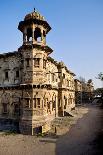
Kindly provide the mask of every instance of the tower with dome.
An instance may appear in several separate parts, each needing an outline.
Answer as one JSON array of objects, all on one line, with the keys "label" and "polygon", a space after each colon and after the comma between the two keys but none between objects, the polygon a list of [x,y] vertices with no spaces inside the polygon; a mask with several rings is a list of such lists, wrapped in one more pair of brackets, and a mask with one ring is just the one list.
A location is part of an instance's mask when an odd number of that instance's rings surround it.
[{"label": "tower with dome", "polygon": [[51,57],[50,58],[50,54],[54,51],[46,44],[46,36],[51,29],[50,25],[48,23],[42,15],[38,12],[34,10],[33,12],[26,15],[23,21],[19,22],[18,28],[21,32],[23,37],[23,41],[21,46],[19,47],[17,51],[5,53],[6,54],[0,54],[0,71],[1,75],[0,80],[0,122],[3,130],[13,129],[18,131],[23,134],[29,134],[33,135],[39,133],[47,132],[51,127],[51,123],[56,117],[61,116],[63,117],[73,109],[75,108],[75,95],[74,78],[75,74],[68,69],[63,62],[58,62]]}]

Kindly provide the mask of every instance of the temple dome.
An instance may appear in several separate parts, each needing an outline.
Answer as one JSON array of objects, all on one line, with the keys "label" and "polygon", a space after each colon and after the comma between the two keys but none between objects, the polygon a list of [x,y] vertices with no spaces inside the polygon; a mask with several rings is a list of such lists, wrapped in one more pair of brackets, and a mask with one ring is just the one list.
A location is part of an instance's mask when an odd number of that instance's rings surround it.
[{"label": "temple dome", "polygon": [[35,19],[36,19],[44,21],[46,20],[44,18],[39,12],[35,11],[31,13],[30,13],[25,16],[24,20]]},{"label": "temple dome", "polygon": [[22,33],[24,30],[24,28],[33,24],[40,26],[38,25],[40,25],[45,28],[45,33],[47,34],[51,29],[50,25],[48,23],[44,18],[44,16],[42,16],[39,12],[35,11],[35,10],[34,8],[34,12],[32,12],[28,14],[25,16],[23,21],[19,22],[18,28]]}]

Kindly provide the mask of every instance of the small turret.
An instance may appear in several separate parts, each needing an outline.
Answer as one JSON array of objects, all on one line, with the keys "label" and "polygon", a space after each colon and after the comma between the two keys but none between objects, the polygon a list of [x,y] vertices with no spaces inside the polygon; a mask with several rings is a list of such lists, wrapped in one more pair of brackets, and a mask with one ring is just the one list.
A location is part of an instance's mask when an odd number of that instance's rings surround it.
[{"label": "small turret", "polygon": [[46,45],[46,35],[51,29],[50,25],[48,23],[40,13],[35,11],[35,10],[34,8],[34,12],[30,13],[25,16],[24,21],[21,21],[19,24],[18,28],[23,34],[23,44],[26,45],[26,44],[28,45],[33,44]]}]

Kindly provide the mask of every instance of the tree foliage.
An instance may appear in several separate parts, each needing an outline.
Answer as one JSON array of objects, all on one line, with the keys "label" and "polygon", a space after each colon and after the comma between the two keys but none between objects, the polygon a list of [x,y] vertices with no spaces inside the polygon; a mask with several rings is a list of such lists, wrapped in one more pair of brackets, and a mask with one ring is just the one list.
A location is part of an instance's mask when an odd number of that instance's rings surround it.
[{"label": "tree foliage", "polygon": [[101,71],[98,75],[97,79],[101,79],[99,80],[103,81],[103,73]]},{"label": "tree foliage", "polygon": [[96,88],[98,89],[94,90],[94,94],[97,95],[102,95],[103,93],[103,88]]},{"label": "tree foliage", "polygon": [[92,83],[92,79],[89,79],[87,83],[91,84]]}]

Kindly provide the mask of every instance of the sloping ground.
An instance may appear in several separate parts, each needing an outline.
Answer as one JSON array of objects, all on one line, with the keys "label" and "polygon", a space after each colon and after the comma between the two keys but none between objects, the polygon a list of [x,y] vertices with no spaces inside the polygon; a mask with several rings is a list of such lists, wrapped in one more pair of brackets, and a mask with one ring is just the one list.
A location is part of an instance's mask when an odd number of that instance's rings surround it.
[{"label": "sloping ground", "polygon": [[50,131],[52,134],[55,130],[55,126],[56,128],[56,134],[59,135],[66,134],[64,133],[68,132],[71,126],[71,125],[76,124],[76,123],[78,119],[84,117],[82,116],[88,112],[88,108],[84,107],[78,107],[80,108],[76,108],[76,109],[71,111],[70,113],[69,111],[69,116],[61,117],[56,118],[52,123],[52,129]]},{"label": "sloping ground", "polygon": [[103,109],[98,108],[100,107],[91,106],[90,108],[89,106],[89,113],[87,113],[84,117],[79,120],[78,120],[77,124],[76,124],[68,131],[70,132],[62,136],[57,140],[56,147],[56,155],[103,155],[103,120]]},{"label": "sloping ground", "polygon": [[93,99],[95,100],[91,103],[93,104],[97,104],[100,100],[101,99]]}]

